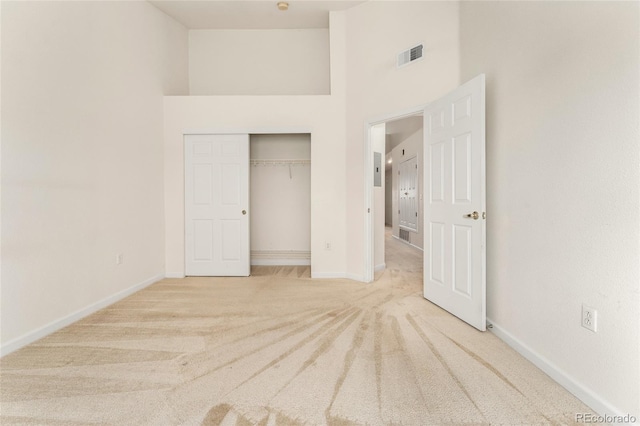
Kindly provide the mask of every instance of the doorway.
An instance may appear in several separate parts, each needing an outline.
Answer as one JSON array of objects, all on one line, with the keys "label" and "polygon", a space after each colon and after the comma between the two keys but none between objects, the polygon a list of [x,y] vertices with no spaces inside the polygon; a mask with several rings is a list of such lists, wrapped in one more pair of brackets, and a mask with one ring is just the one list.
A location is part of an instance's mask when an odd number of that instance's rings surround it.
[{"label": "doorway", "polygon": [[365,217],[365,281],[370,283],[374,279],[375,240],[375,202],[373,185],[375,137],[380,124],[423,113],[424,128],[423,137],[423,161],[427,170],[423,179],[425,194],[423,214],[425,231],[423,239],[425,250],[423,278],[423,294],[425,298],[438,305],[481,331],[486,330],[486,253],[485,110],[485,75],[481,74],[431,103],[400,113],[367,122],[365,136],[365,205],[367,209]]},{"label": "doorway", "polygon": [[[366,239],[365,248],[365,261],[364,282],[373,282],[376,271],[381,271],[385,266],[385,257],[384,238],[386,225],[390,224],[394,239],[400,237],[400,228],[398,212],[399,206],[397,184],[398,163],[413,157],[421,164],[418,151],[422,146],[422,142],[419,138],[423,124],[423,106],[418,106],[395,114],[391,114],[369,121],[366,134],[365,161],[365,176],[366,182],[365,201],[369,214],[365,218]],[[383,176],[382,180],[384,184],[383,188],[377,188],[374,183],[376,168],[374,157],[375,152],[381,153],[384,159]],[[422,236],[415,235],[412,237],[410,232],[407,243],[415,242],[415,247],[422,247]],[[421,214],[418,210],[418,225]],[[396,157],[394,161],[394,152]]]},{"label": "doorway", "polygon": [[[417,114],[399,119],[393,119],[377,124],[371,128],[371,142],[375,157],[379,154],[384,158],[382,168],[383,176],[374,179],[373,197],[374,257],[374,278],[378,278],[380,272],[387,267],[391,249],[399,247],[395,242],[389,247],[388,241],[396,240],[421,252],[423,247],[422,192],[421,180],[423,175],[422,146],[423,115]],[[376,163],[374,163],[374,173],[378,172]]]}]

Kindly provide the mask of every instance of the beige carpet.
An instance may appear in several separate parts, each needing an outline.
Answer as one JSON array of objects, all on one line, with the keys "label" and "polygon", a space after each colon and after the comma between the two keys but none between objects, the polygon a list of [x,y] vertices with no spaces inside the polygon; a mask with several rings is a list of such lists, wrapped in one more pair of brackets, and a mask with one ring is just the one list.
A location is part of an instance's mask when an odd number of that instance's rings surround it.
[{"label": "beige carpet", "polygon": [[0,424],[109,425],[388,425],[501,424],[505,425],[574,424],[575,414],[591,411],[575,398],[489,332],[479,332],[421,298],[421,253],[399,242],[388,241],[387,269],[372,285],[343,280],[310,280],[307,267],[257,267],[250,279],[230,278],[166,279],[63,330],[3,358],[0,363]]}]

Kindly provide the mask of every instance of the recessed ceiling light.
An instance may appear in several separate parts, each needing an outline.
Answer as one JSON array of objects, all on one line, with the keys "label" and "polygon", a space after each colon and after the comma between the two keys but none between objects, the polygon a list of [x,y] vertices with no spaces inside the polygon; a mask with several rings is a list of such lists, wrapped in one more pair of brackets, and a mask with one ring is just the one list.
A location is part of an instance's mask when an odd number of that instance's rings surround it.
[{"label": "recessed ceiling light", "polygon": [[282,11],[284,11],[288,10],[289,6],[289,3],[285,2],[278,2],[277,5],[278,9]]}]

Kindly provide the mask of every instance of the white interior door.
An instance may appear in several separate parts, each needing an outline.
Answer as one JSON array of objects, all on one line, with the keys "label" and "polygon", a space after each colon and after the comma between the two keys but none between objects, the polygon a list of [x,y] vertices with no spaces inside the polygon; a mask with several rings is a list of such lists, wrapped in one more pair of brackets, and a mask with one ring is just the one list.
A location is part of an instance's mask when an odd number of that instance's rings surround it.
[{"label": "white interior door", "polygon": [[248,276],[250,272],[249,219],[249,135],[185,135],[185,275],[190,276]]},{"label": "white interior door", "polygon": [[486,201],[485,174],[485,75],[480,75],[425,108],[424,115],[425,171],[424,175],[425,185],[428,195],[424,211],[425,234],[424,279],[424,297],[480,330],[486,330],[486,234],[485,209]]}]

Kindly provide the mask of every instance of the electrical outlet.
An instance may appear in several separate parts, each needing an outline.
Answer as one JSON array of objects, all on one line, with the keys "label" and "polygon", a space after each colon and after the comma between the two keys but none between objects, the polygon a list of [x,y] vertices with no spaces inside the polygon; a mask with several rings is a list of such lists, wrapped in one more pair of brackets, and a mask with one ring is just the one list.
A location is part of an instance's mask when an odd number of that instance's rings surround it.
[{"label": "electrical outlet", "polygon": [[123,262],[123,255],[122,253],[118,253],[116,256],[116,265],[121,265]]},{"label": "electrical outlet", "polygon": [[331,250],[332,246],[331,247],[331,242],[325,242],[325,250]]},{"label": "electrical outlet", "polygon": [[583,327],[597,333],[597,311],[595,308],[582,304],[582,325]]}]

